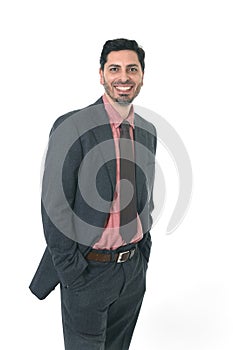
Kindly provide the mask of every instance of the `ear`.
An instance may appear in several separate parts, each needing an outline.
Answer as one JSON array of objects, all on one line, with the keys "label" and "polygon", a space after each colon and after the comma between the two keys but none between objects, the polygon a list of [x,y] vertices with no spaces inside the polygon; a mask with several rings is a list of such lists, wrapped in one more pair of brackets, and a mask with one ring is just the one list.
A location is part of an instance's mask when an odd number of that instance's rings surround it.
[{"label": "ear", "polygon": [[100,84],[104,85],[104,76],[103,71],[100,67],[99,70],[100,80]]}]

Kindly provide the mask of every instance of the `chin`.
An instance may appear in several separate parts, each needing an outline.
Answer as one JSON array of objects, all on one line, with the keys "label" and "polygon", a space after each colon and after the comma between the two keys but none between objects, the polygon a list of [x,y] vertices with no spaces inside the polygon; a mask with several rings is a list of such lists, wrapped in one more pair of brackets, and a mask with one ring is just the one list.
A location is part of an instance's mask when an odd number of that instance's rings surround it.
[{"label": "chin", "polygon": [[120,96],[122,97],[117,97],[115,98],[115,102],[119,103],[121,105],[128,105],[132,103],[134,99],[134,97],[130,98],[127,96]]},{"label": "chin", "polygon": [[115,101],[116,102],[121,105],[124,106],[126,106],[132,103],[133,101],[133,99],[127,100],[123,100],[116,98]]}]

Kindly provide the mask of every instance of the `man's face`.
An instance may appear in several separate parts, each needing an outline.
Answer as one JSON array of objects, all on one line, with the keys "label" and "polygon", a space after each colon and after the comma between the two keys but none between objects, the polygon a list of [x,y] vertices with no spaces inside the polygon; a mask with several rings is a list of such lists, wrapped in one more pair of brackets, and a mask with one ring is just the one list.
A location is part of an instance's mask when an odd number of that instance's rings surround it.
[{"label": "man's face", "polygon": [[125,105],[130,104],[139,93],[142,85],[143,85],[143,74],[142,69],[140,63],[138,59],[137,53],[131,50],[121,50],[119,51],[113,51],[109,53],[107,57],[107,61],[104,66],[104,70],[100,70],[100,83],[104,86],[106,94],[110,97],[111,100],[120,104]]}]

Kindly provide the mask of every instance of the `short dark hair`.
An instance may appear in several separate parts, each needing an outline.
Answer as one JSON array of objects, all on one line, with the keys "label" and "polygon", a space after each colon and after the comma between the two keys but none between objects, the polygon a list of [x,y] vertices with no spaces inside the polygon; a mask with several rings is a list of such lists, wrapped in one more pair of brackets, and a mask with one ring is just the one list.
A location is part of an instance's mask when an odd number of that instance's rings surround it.
[{"label": "short dark hair", "polygon": [[107,60],[107,57],[110,52],[115,51],[127,50],[131,50],[137,53],[139,61],[141,65],[142,71],[144,72],[145,67],[145,63],[144,61],[145,57],[145,53],[143,49],[141,48],[135,40],[130,40],[122,38],[119,39],[109,40],[104,44],[101,54],[100,59],[100,65],[102,70],[104,70],[104,66]]}]

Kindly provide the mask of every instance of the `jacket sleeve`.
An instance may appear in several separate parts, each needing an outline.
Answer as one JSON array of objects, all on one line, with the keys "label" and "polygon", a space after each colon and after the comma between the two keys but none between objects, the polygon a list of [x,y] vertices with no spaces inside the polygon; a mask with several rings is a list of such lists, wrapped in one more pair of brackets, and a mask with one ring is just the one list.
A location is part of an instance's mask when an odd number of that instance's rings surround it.
[{"label": "jacket sleeve", "polygon": [[[48,148],[45,163],[42,186],[42,196],[41,207],[43,227],[48,249],[51,255],[53,263],[58,275],[59,279],[63,285],[69,285],[84,271],[88,264],[79,249],[79,244],[68,236],[60,224],[69,220],[75,200],[77,181],[77,176],[79,167],[82,160],[82,150],[80,141],[77,134],[75,145],[75,152],[68,152],[65,149],[69,143],[67,141],[74,130],[72,130],[72,121],[68,123],[68,118],[62,121],[67,124],[63,128],[63,123],[59,122],[59,126],[55,125],[51,130]],[[65,196],[57,195],[62,192],[61,188],[66,191]],[[64,162],[65,164],[65,172],[64,169]]]}]

